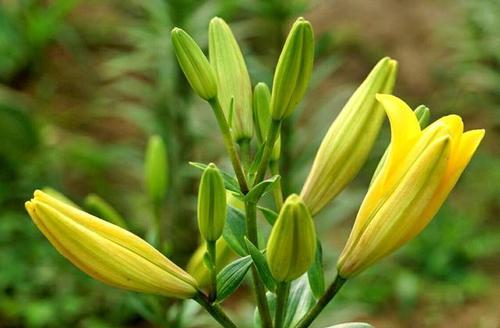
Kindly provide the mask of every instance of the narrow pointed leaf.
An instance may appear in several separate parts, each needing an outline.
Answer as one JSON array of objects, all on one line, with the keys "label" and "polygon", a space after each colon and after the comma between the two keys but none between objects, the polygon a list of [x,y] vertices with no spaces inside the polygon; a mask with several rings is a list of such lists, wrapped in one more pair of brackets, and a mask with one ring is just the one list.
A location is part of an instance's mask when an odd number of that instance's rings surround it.
[{"label": "narrow pointed leaf", "polygon": [[258,206],[257,208],[259,209],[268,223],[272,226],[273,226],[277,219],[278,215],[279,214],[270,209],[264,207]]},{"label": "narrow pointed leaf", "polygon": [[223,301],[226,297],[230,296],[241,284],[252,263],[252,258],[249,256],[245,256],[234,261],[222,269],[220,273],[217,276],[217,301],[219,302]]},{"label": "narrow pointed leaf", "polygon": [[322,247],[320,242],[318,238],[315,259],[308,271],[308,278],[311,289],[316,299],[319,299],[323,294],[325,290],[324,275],[323,265],[322,260]]},{"label": "narrow pointed leaf", "polygon": [[245,237],[246,246],[249,253],[256,267],[259,274],[267,289],[273,292],[276,290],[276,282],[273,277],[269,269],[266,258],[258,248]]},{"label": "narrow pointed leaf", "polygon": [[244,214],[240,211],[231,206],[228,206],[226,222],[223,232],[223,237],[229,245],[238,255],[243,256],[247,255],[245,242],[244,238],[246,231],[245,218]]},{"label": "narrow pointed leaf", "polygon": [[249,191],[245,197],[247,201],[255,203],[267,192],[270,191],[274,183],[276,183],[280,178],[279,174],[274,176],[261,182],[255,186]]}]

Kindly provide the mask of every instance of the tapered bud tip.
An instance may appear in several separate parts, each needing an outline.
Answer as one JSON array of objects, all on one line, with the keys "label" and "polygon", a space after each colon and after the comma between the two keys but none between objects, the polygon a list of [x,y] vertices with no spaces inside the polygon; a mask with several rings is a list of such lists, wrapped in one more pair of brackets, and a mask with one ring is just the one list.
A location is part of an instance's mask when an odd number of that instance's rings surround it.
[{"label": "tapered bud tip", "polygon": [[221,22],[225,23],[225,21],[221,18],[217,16],[216,16],[212,18],[210,22],[210,24],[221,23]]},{"label": "tapered bud tip", "polygon": [[29,212],[33,211],[32,210],[32,205],[31,201],[26,201],[24,205],[25,205],[25,209]]},{"label": "tapered bud tip", "polygon": [[217,169],[217,167],[214,163],[210,163],[208,166],[208,168],[213,169]]}]

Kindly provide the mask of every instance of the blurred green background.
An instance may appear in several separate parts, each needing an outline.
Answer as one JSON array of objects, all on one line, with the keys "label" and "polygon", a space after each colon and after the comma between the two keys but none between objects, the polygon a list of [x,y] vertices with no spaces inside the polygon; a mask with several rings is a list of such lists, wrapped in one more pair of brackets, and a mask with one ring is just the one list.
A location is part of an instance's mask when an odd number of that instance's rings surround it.
[{"label": "blurred green background", "polygon": [[[317,46],[316,66],[309,93],[295,115],[284,126],[283,178],[286,192],[299,191],[324,133],[348,97],[378,59],[387,55],[399,60],[400,72],[395,93],[414,107],[422,102],[431,108],[433,119],[452,112],[463,116],[466,129],[486,128],[486,137],[474,159],[439,214],[422,235],[395,254],[350,282],[313,327],[351,320],[367,321],[378,327],[500,327],[500,225],[498,220],[500,175],[500,0],[432,0],[412,1],[390,0],[285,0],[202,1],[188,0],[0,0],[0,327],[157,327],[154,308],[174,310],[176,305],[110,288],[85,276],[57,253],[30,221],[22,206],[36,188],[52,186],[83,206],[86,195],[96,193],[115,207],[136,234],[149,238],[152,212],[143,188],[143,152],[149,135],[160,134],[168,145],[171,185],[163,214],[168,256],[183,267],[198,244],[195,220],[196,193],[199,174],[187,161],[214,162],[229,168],[209,106],[193,96],[175,61],[168,35],[173,26],[183,27],[206,47],[208,22],[215,14],[228,20],[242,47],[254,84],[261,80],[271,84],[274,65],[291,22],[298,16],[305,16],[315,27]],[[336,257],[343,246],[372,173],[389,140],[387,123],[366,165],[356,180],[315,221],[322,238],[328,280],[333,278]],[[250,328],[253,311],[251,295],[244,291],[225,303],[233,316]],[[212,327],[216,324],[203,316],[197,320],[187,319],[185,327]],[[184,313],[199,310],[190,303]]]}]

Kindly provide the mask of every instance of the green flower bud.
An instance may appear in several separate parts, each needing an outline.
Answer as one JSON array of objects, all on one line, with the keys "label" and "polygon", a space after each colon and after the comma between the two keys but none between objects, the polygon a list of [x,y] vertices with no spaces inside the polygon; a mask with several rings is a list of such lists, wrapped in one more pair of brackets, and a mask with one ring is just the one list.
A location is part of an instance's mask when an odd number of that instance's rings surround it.
[{"label": "green flower bud", "polygon": [[194,40],[183,30],[179,28],[174,28],[171,32],[172,43],[180,66],[193,90],[203,99],[208,100],[215,98],[217,94],[217,87],[215,73],[208,60]]},{"label": "green flower bud", "polygon": [[288,282],[297,278],[307,271],[314,260],[316,249],[316,236],[314,224],[310,213],[300,196],[293,194],[288,197],[284,204],[274,225],[269,238],[267,246],[267,258],[271,272],[275,279],[280,282]]},{"label": "green flower bud", "polygon": [[151,200],[156,204],[161,204],[164,200],[167,192],[168,182],[168,163],[166,147],[161,136],[155,135],[149,138],[145,156],[145,183],[146,189]]},{"label": "green flower bud", "polygon": [[[258,140],[262,143],[266,140],[269,127],[271,123],[270,98],[270,92],[268,87],[265,83],[261,82],[255,86],[253,100],[253,105],[254,119]],[[279,136],[277,140],[276,140],[270,160],[274,161],[278,160],[280,156],[281,146],[281,140]]]},{"label": "green flower bud", "polygon": [[216,241],[221,235],[225,224],[227,211],[226,202],[226,192],[222,176],[218,168],[212,162],[205,170],[202,176],[198,196],[198,224],[202,237],[207,241]]},{"label": "green flower bud", "polygon": [[430,110],[427,106],[423,105],[419,105],[414,111],[415,114],[419,122],[421,129],[424,129],[429,124],[430,118]]},{"label": "green flower bud", "polygon": [[274,76],[273,83],[271,100],[272,118],[275,120],[281,120],[291,115],[298,104],[302,99],[304,95],[311,77],[314,57],[314,37],[311,24],[306,20],[302,18],[298,18],[292,27],[279,58]]},{"label": "green flower bud", "polygon": [[231,126],[234,139],[237,141],[244,139],[251,139],[253,134],[252,109],[252,92],[249,74],[243,56],[239,47],[230,28],[223,19],[216,17],[211,20],[209,27],[209,54],[210,62],[215,71],[217,79],[218,97],[226,117],[229,118],[231,99],[234,100]]},{"label": "green flower bud", "polygon": [[312,168],[301,192],[302,197],[313,215],[317,214],[324,207],[337,195],[342,191],[345,187],[357,174],[365,162],[378,134],[384,118],[384,111],[375,98],[376,93],[391,93],[395,82],[397,66],[396,61],[386,57],[379,61],[364,81],[353,94],[331,126],[323,139],[315,158]]},{"label": "green flower bud", "polygon": [[95,194],[88,194],[84,201],[85,207],[93,214],[114,224],[118,226],[126,229],[127,225],[125,221],[115,208],[114,208],[102,198]]}]

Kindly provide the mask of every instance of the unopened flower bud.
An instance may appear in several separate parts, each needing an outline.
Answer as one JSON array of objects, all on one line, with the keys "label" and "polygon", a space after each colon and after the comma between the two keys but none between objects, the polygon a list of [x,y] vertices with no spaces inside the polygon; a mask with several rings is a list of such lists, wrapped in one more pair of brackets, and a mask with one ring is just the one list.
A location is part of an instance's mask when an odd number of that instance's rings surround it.
[{"label": "unopened flower bud", "polygon": [[427,106],[423,105],[419,105],[414,111],[414,113],[418,120],[421,129],[424,129],[429,124],[430,118],[430,110]]},{"label": "unopened flower bud", "polygon": [[177,266],[149,244],[137,236],[119,227],[66,204],[41,191],[35,191],[34,198],[24,204],[27,210],[35,224],[59,252],[81,270],[96,279],[113,286],[144,293],[148,293],[183,299],[193,297],[197,290],[197,284],[193,277]]},{"label": "unopened flower bud", "polygon": [[277,281],[282,282],[288,282],[297,278],[307,271],[314,259],[316,250],[316,236],[314,224],[310,213],[300,196],[294,194],[289,196],[286,200],[272,229],[267,245],[267,259],[272,274]]},{"label": "unopened flower bud", "polygon": [[226,202],[226,192],[222,176],[218,168],[212,162],[205,170],[202,176],[199,189],[198,198],[198,221],[199,229],[204,240],[209,241],[216,241],[221,236],[225,224],[227,211]]},{"label": "unopened flower bud", "polygon": [[313,216],[321,210],[336,196],[340,193],[357,174],[365,162],[378,134],[384,118],[384,111],[376,100],[375,95],[382,92],[391,93],[395,82],[397,65],[396,61],[386,57],[379,61],[364,81],[353,94],[331,126],[322,141],[317,153],[310,172],[301,192],[302,196]]},{"label": "unopened flower bud", "polygon": [[145,183],[150,199],[156,204],[161,204],[164,200],[167,192],[168,184],[168,161],[166,148],[165,144],[160,136],[154,135],[149,139],[145,156]]},{"label": "unopened flower bud", "polygon": [[114,224],[123,228],[127,228],[126,222],[122,216],[118,213],[118,211],[114,208],[107,202],[97,194],[90,194],[85,198],[84,202],[86,209],[93,214]]},{"label": "unopened flower bud", "polygon": [[218,98],[226,117],[228,119],[232,100],[233,104],[232,122],[228,122],[230,123],[235,141],[246,139],[251,139],[253,134],[252,109],[252,92],[249,74],[243,56],[239,47],[230,28],[223,19],[216,17],[211,20],[209,27],[209,56],[210,62],[215,71],[217,79]]},{"label": "unopened flower bud", "polygon": [[[269,129],[271,122],[270,97],[270,92],[268,87],[265,83],[261,82],[254,87],[253,104],[254,120],[256,127],[257,137],[261,143],[265,142]],[[270,159],[271,161],[275,161],[279,159],[281,150],[281,140],[280,135],[275,143]]]},{"label": "unopened flower bud", "polygon": [[210,100],[216,97],[217,93],[217,88],[215,72],[214,71],[208,60],[194,40],[183,30],[179,28],[174,28],[171,33],[172,42],[180,66],[193,90],[202,98],[206,100]]},{"label": "unopened flower bud", "polygon": [[274,75],[272,90],[271,103],[272,118],[275,120],[282,120],[292,114],[298,104],[302,99],[305,93],[311,77],[314,58],[314,37],[311,24],[306,20],[302,18],[298,18],[292,27],[279,58]]}]

